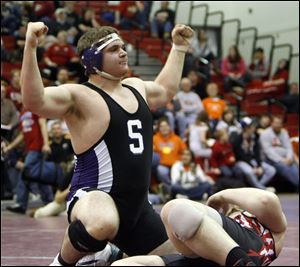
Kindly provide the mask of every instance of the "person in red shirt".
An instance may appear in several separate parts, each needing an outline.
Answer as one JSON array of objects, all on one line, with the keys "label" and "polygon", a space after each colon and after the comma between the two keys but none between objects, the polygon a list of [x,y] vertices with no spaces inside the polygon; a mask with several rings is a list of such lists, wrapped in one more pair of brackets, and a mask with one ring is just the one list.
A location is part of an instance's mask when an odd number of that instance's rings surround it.
[{"label": "person in red shirt", "polygon": [[215,133],[215,135],[216,141],[213,146],[212,149],[212,155],[210,161],[211,170],[214,175],[224,177],[228,177],[243,178],[241,173],[238,168],[235,168],[236,159],[233,150],[231,143],[229,141],[229,136],[226,130],[220,130]]},{"label": "person in red shirt", "polygon": [[221,70],[222,74],[224,77],[224,88],[226,92],[229,92],[234,91],[237,93],[241,93],[243,90],[245,86],[245,81],[246,67],[245,62],[241,55],[240,54],[238,49],[237,46],[231,46],[229,49],[229,53],[227,57],[223,59],[221,66]]},{"label": "person in red shirt", "polygon": [[144,1],[120,1],[119,9],[116,12],[116,24],[120,24],[121,28],[124,29],[128,30],[134,27],[141,28],[142,30],[145,26],[146,22],[146,17],[144,13],[144,7],[145,9]]},{"label": "person in red shirt", "polygon": [[[43,157],[43,153],[50,153],[50,148],[48,142],[48,134],[46,124],[46,120],[29,111],[24,108],[20,114],[20,134],[9,144],[3,148],[3,152],[7,153],[19,145],[23,141],[25,145],[26,156],[24,161],[24,165],[23,169],[28,166],[32,166],[35,162]],[[6,208],[10,211],[25,214],[28,204],[29,193],[29,189],[34,191],[38,188],[40,192],[42,200],[46,204],[53,200],[53,194],[52,189],[49,185],[35,184],[33,183],[25,184],[22,178],[22,172],[20,172],[16,189],[16,193],[17,197],[16,204],[15,204]]]},{"label": "person in red shirt", "polygon": [[22,106],[21,94],[20,75],[20,71],[19,69],[15,69],[11,71],[11,80],[10,85],[7,86],[6,90],[6,94],[7,98],[11,100],[14,104],[19,112],[21,111],[23,104]]},{"label": "person in red shirt", "polygon": [[50,79],[54,81],[56,78],[56,76],[58,68],[63,66],[67,67],[70,71],[72,70],[76,70],[79,65],[79,59],[75,52],[74,48],[70,45],[67,42],[67,32],[63,31],[60,31],[57,35],[57,42],[53,44],[45,51],[44,55],[44,59],[47,66],[51,71],[51,75]]},{"label": "person in red shirt", "polygon": [[264,87],[273,86],[279,86],[284,85],[282,86],[287,87],[289,75],[289,64],[288,60],[284,59],[280,59],[282,60],[279,60],[277,67],[273,75],[271,80],[265,81],[263,84]]}]

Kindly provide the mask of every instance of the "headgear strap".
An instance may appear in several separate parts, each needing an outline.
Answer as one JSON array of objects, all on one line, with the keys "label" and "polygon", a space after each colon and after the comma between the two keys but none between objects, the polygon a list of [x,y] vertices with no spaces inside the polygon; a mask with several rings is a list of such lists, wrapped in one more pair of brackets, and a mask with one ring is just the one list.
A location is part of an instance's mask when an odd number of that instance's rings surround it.
[{"label": "headgear strap", "polygon": [[101,53],[104,48],[112,42],[117,40],[121,40],[121,39],[117,33],[112,33],[100,39],[96,42],[91,45],[91,47],[85,50],[81,58],[84,67],[89,74],[94,73],[96,73],[108,79],[115,80],[120,80],[120,78],[100,70],[99,67],[101,67],[102,63],[102,55]]}]

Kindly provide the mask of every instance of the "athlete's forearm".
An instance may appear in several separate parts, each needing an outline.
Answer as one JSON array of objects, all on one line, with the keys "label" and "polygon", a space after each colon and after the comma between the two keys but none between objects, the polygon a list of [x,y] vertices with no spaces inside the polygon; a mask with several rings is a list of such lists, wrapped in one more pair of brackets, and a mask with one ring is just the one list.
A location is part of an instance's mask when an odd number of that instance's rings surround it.
[{"label": "athlete's forearm", "polygon": [[185,55],[185,53],[172,48],[168,57],[167,61],[165,65],[157,77],[155,81],[155,83],[156,83],[164,87],[167,91],[170,101],[175,95],[179,87],[179,84],[181,79],[184,61]]},{"label": "athlete's forearm", "polygon": [[38,65],[36,53],[36,48],[30,46],[26,43],[24,50],[23,60],[21,72],[21,88],[23,105],[28,108],[32,111],[37,111],[43,105],[44,88]]},{"label": "athlete's forearm", "polygon": [[272,231],[277,232],[281,232],[285,231],[286,227],[286,220],[284,215],[282,209],[279,198],[273,193],[264,190],[253,188],[241,188],[239,189],[230,189],[224,190],[222,194],[224,199],[226,202],[238,205],[240,208],[246,210],[257,217],[258,220]]}]

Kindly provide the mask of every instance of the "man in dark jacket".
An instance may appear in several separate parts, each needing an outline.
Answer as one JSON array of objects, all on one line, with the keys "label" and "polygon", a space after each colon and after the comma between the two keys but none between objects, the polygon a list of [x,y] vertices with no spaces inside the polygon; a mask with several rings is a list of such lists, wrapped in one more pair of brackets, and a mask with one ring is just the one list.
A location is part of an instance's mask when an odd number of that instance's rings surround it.
[{"label": "man in dark jacket", "polygon": [[256,128],[254,123],[252,119],[248,117],[242,118],[241,124],[243,129],[242,133],[236,136],[232,141],[233,145],[233,149],[236,157],[237,162],[236,166],[242,171],[245,176],[247,181],[250,186],[271,191],[275,192],[275,189],[271,187],[265,187],[271,180],[274,176],[276,172],[275,168],[265,162],[261,158],[261,148],[259,142],[258,137],[255,133]]}]

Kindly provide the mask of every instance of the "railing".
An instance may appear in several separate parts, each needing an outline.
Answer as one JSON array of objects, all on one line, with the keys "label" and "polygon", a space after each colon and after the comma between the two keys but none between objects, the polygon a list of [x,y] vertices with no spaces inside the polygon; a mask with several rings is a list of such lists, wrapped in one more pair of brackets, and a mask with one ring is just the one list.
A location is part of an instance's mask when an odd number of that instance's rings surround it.
[{"label": "railing", "polygon": [[239,30],[238,35],[238,39],[237,46],[241,52],[241,50],[240,45],[241,47],[241,42],[242,34],[246,32],[253,32],[253,36],[251,48],[250,54],[250,59],[248,63],[250,63],[252,61],[252,57],[254,53],[255,47],[255,43],[257,38],[258,32],[256,27],[246,27],[248,28],[243,28]]},{"label": "railing", "polygon": [[224,13],[221,11],[216,11],[214,12],[207,13],[205,21],[205,27],[209,26],[208,25],[209,18],[214,16],[219,15],[220,17],[220,24],[218,26],[222,27],[221,26],[224,20]]},{"label": "railing", "polygon": [[205,9],[205,13],[203,26],[207,25],[206,24],[207,17],[208,11],[209,8],[207,4],[196,4],[195,6],[193,2],[189,11],[189,15],[188,24],[191,25],[192,23],[192,19],[193,11],[196,9],[204,8]]},{"label": "railing", "polygon": [[[239,19],[231,19],[227,20],[223,20],[221,27],[221,30],[223,34],[224,26],[224,25],[229,24],[236,24],[237,28],[236,35],[234,39],[234,44],[237,44],[238,42],[238,33],[240,29],[241,25],[241,23]],[[223,49],[221,51],[221,57],[224,57],[223,51],[224,53]],[[223,42],[224,40],[222,35],[222,37],[222,49],[223,47],[224,44]]]}]

